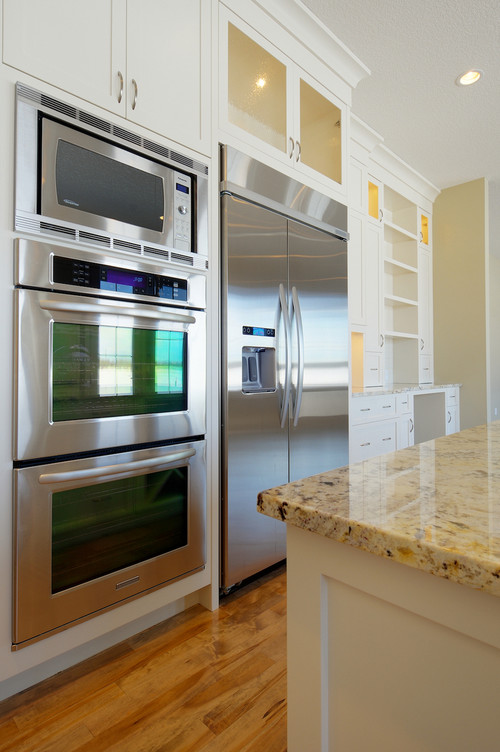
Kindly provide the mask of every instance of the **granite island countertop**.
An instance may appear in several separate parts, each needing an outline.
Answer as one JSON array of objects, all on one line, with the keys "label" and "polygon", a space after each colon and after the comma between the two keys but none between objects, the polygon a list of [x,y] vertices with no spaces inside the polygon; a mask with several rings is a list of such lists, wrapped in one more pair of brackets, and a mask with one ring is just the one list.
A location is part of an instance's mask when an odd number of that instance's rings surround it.
[{"label": "granite island countertop", "polygon": [[352,388],[351,396],[355,398],[365,396],[387,395],[411,392],[426,392],[441,391],[450,388],[460,388],[462,384],[420,384],[396,383],[388,386],[372,387],[363,387],[365,388],[355,387]]},{"label": "granite island countertop", "polygon": [[388,454],[261,492],[256,505],[261,513],[320,535],[459,583],[500,597],[500,422],[469,429]]}]

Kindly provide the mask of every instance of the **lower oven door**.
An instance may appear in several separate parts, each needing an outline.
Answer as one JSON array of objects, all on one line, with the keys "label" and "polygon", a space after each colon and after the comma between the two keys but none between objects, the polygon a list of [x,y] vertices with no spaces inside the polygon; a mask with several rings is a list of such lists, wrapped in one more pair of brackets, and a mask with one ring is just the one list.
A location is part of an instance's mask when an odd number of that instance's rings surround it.
[{"label": "lower oven door", "polygon": [[15,291],[17,329],[15,359],[15,417],[14,460],[27,460],[160,441],[205,435],[205,366],[206,349],[205,312],[158,305],[151,305],[19,288]]},{"label": "lower oven door", "polygon": [[194,441],[164,447],[14,469],[15,513],[13,640],[14,647],[21,647],[61,629],[203,568],[206,562],[206,522],[205,441]]}]

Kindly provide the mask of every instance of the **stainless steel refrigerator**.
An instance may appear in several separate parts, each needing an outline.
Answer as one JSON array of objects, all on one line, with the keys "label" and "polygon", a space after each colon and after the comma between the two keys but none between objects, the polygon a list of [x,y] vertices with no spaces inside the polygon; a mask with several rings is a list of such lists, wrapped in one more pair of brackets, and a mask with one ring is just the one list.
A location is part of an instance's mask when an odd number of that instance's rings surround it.
[{"label": "stainless steel refrigerator", "polygon": [[222,442],[221,587],[225,589],[285,558],[285,525],[256,512],[258,491],[347,464],[348,460],[348,334],[347,297],[347,208],[229,147],[221,148],[222,336]]}]

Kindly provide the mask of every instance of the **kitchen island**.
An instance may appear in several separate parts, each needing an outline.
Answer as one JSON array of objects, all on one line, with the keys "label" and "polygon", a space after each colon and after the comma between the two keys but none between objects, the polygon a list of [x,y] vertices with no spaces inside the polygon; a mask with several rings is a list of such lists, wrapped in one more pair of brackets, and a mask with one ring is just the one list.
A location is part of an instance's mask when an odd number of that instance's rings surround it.
[{"label": "kitchen island", "polygon": [[497,751],[500,747],[500,733],[497,722],[500,691],[500,423],[474,428],[260,493],[258,511],[287,523],[288,599],[288,752],[309,752],[380,752]]}]

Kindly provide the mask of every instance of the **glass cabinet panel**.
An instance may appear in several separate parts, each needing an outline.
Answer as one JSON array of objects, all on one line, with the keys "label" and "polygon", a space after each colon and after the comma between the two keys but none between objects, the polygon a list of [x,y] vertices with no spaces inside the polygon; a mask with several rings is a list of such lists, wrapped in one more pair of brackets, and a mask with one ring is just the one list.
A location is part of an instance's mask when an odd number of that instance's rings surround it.
[{"label": "glass cabinet panel", "polygon": [[228,27],[228,118],[230,122],[281,151],[286,152],[287,105],[286,96],[286,66],[235,26],[229,22]]},{"label": "glass cabinet panel", "polygon": [[301,79],[300,84],[300,161],[304,164],[340,184],[342,180],[341,147],[341,110],[332,102],[320,94],[317,90]]},{"label": "glass cabinet panel", "polygon": [[420,240],[424,245],[429,245],[429,219],[426,215],[422,214],[420,216]]},{"label": "glass cabinet panel", "polygon": [[378,185],[370,181],[368,183],[368,212],[369,216],[375,219],[379,220],[379,189]]}]

